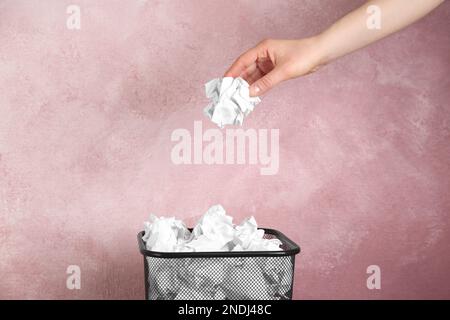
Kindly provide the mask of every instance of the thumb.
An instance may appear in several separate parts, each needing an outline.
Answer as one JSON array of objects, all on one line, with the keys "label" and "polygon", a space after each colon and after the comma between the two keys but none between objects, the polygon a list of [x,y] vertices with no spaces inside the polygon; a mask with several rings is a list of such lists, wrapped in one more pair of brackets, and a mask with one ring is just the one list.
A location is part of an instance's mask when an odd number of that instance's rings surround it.
[{"label": "thumb", "polygon": [[261,78],[251,85],[249,90],[250,92],[250,96],[253,97],[262,95],[284,80],[285,80],[284,71],[280,68],[276,68]]}]

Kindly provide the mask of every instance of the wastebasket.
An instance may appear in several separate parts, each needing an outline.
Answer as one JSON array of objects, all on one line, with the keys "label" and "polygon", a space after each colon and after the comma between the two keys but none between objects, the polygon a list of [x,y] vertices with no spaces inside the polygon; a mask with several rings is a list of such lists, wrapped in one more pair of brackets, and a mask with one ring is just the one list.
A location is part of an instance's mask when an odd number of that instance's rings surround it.
[{"label": "wastebasket", "polygon": [[144,257],[145,297],[149,300],[258,300],[287,300],[292,299],[294,277],[295,257],[300,251],[300,247],[279,231],[272,229],[259,228],[264,230],[264,238],[271,239],[278,238],[281,242],[281,251],[237,251],[215,252],[159,252],[147,250],[143,240],[144,230],[137,235],[140,251]]}]

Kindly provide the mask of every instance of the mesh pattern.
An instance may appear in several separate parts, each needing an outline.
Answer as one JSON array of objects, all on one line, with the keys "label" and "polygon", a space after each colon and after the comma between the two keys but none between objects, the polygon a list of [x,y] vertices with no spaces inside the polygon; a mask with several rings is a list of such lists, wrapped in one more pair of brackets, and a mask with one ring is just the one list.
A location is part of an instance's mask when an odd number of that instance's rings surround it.
[{"label": "mesh pattern", "polygon": [[147,299],[154,300],[203,300],[216,299],[221,300],[225,299],[234,300],[268,300],[291,299],[292,295],[294,256],[282,256],[278,257],[222,257],[200,258],[166,258],[146,257],[144,261],[147,271]]},{"label": "mesh pattern", "polygon": [[[167,258],[163,256],[151,256],[144,254],[144,258],[146,289],[146,298],[152,300],[209,300],[213,299],[222,300],[284,300],[291,299],[292,295],[295,255],[275,255],[270,257],[270,253],[261,256],[251,256],[229,257],[225,251],[224,255],[209,257],[175,257]],[[264,237],[269,239],[278,237],[267,232]],[[289,247],[283,240],[281,248],[286,251]]]}]

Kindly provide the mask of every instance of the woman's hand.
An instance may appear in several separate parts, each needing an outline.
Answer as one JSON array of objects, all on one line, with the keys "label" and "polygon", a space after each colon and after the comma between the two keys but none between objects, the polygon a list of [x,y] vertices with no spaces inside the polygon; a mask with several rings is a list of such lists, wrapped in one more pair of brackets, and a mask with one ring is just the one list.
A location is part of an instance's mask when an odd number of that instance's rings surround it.
[{"label": "woman's hand", "polygon": [[243,77],[250,85],[250,96],[258,96],[265,93],[280,82],[314,72],[323,64],[320,52],[319,40],[316,38],[307,38],[299,40],[265,40],[243,54],[236,60],[224,76],[227,77]]},{"label": "woman's hand", "polygon": [[[298,40],[265,40],[239,57],[224,75],[231,77],[242,77],[251,84],[250,91],[250,96],[260,96],[282,81],[308,74],[317,70],[320,66],[349,53],[362,48],[410,25],[424,16],[441,4],[445,0],[372,0],[343,17],[322,33],[314,37]],[[382,27],[375,29],[368,28],[366,23],[368,16],[367,11],[369,7],[375,7],[379,9]]]}]

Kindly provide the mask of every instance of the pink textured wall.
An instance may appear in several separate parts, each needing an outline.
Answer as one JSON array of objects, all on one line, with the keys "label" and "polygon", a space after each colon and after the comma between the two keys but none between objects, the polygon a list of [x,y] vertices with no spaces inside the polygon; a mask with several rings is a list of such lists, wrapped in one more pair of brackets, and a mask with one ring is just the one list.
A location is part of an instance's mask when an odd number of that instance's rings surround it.
[{"label": "pink textured wall", "polygon": [[[261,176],[257,166],[246,165],[218,166],[176,166],[170,161],[171,133],[176,128],[192,129],[194,120],[203,120],[203,127],[214,128],[202,115],[205,100],[202,84],[222,74],[238,54],[265,37],[292,38],[312,35],[364,1],[350,0],[260,1],[142,1],[39,1],[1,0],[0,11],[0,298],[143,298],[143,266],[135,237],[150,212],[162,215],[175,214],[191,222],[212,204],[221,203],[237,220],[253,214],[261,225],[281,230],[303,247],[296,264],[295,298],[450,298],[450,105],[450,2],[446,3],[421,22],[369,48],[342,59],[311,76],[285,83],[271,92],[245,122],[245,128],[280,128],[280,172],[275,176]],[[66,290],[66,267],[72,264],[82,267],[82,290]],[[366,267],[373,264],[382,267],[382,290],[366,289]],[[66,6],[73,3],[81,6],[81,30],[66,29]]]}]

